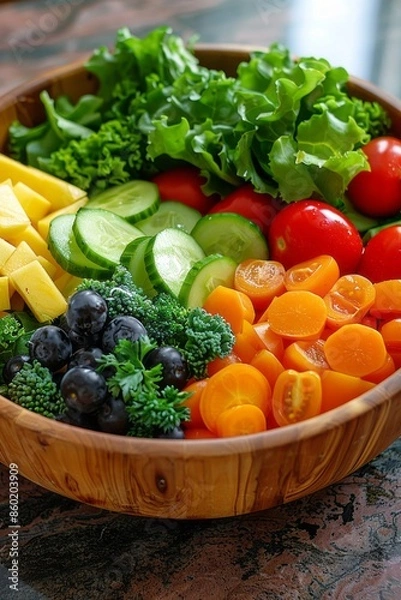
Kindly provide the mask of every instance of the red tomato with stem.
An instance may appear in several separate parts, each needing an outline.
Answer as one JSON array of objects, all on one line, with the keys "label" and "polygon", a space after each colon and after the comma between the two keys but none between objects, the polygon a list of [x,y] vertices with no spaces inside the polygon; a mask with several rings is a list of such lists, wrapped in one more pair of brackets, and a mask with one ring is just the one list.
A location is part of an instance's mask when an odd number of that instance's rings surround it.
[{"label": "red tomato with stem", "polygon": [[239,214],[252,221],[259,226],[263,234],[267,237],[271,222],[284,205],[281,201],[275,198],[269,194],[256,192],[251,184],[245,184],[236,189],[212,207],[209,213],[224,212],[233,212]]},{"label": "red tomato with stem", "polygon": [[401,211],[401,140],[390,136],[384,136],[373,139],[362,148],[367,157],[370,167],[370,171],[361,171],[353,178],[348,187],[348,197],[356,209],[363,214],[372,217],[391,217]]},{"label": "red tomato with stem", "polygon": [[343,213],[324,202],[310,199],[305,199],[287,205],[275,216],[271,224],[268,237],[268,243],[271,259],[280,262],[287,269],[299,263],[323,254],[330,254],[337,262],[341,275],[355,272],[363,251],[362,238],[354,225]]},{"label": "red tomato with stem", "polygon": [[392,225],[382,229],[367,242],[358,269],[358,273],[366,277],[375,283],[390,279],[401,279],[401,225]]},{"label": "red tomato with stem", "polygon": [[152,178],[152,181],[158,185],[161,201],[172,200],[178,201],[197,210],[204,216],[218,200],[219,196],[216,194],[208,196],[203,192],[202,187],[206,182],[205,178],[201,176],[199,169],[192,166],[183,166],[159,173]]}]

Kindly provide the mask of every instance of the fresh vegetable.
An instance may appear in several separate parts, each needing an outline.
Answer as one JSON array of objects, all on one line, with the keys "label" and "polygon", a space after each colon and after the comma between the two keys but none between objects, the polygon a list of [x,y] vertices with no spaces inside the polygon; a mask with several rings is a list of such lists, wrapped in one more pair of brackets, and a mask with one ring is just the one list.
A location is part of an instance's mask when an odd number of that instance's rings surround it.
[{"label": "fresh vegetable", "polygon": [[207,181],[201,188],[207,196],[215,192],[225,196],[235,186],[250,182],[256,191],[280,196],[287,202],[316,195],[335,204],[343,195],[351,179],[360,171],[367,168],[367,160],[360,148],[372,137],[388,132],[389,117],[378,104],[354,99],[347,92],[348,73],[342,68],[331,66],[326,60],[307,57],[292,58],[288,49],[276,43],[266,50],[252,53],[248,61],[239,65],[236,77],[228,77],[222,72],[201,66],[182,40],[165,27],[159,27],[140,40],[124,28],[118,30],[114,51],[103,47],[96,50],[86,64],[86,69],[99,79],[99,90],[96,95],[81,96],[75,105],[65,96],[52,101],[44,91],[41,98],[48,118],[44,123],[32,129],[14,123],[10,130],[11,152],[16,156],[63,178],[72,178],[86,190],[122,183],[152,168],[160,172],[159,163],[168,161],[172,166],[193,165]]},{"label": "fresh vegetable", "polygon": [[378,282],[391,279],[401,279],[401,224],[385,227],[378,232],[367,242],[358,267],[358,272],[362,275],[368,278],[373,282]]},{"label": "fresh vegetable", "polygon": [[39,326],[36,320],[21,311],[17,313],[6,313],[0,319],[0,384],[4,383],[3,371],[8,360],[17,355],[28,354],[28,342],[35,328]]},{"label": "fresh vegetable", "polygon": [[273,332],[285,338],[302,340],[315,339],[319,337],[326,325],[327,311],[324,301],[320,296],[307,290],[298,290],[296,291],[287,291],[273,299],[267,310],[267,318]]},{"label": "fresh vegetable", "polygon": [[284,281],[285,275],[285,270],[282,264],[277,261],[250,258],[243,261],[236,267],[234,278],[234,288],[239,291],[245,293],[251,300],[256,309],[261,309],[266,307],[275,296],[281,294],[285,289]]},{"label": "fresh vegetable", "polygon": [[386,217],[401,216],[401,140],[388,136],[382,136],[373,139],[361,148],[367,157],[369,165],[369,170],[359,172],[351,181],[348,187],[347,194],[355,208],[365,215],[373,217]]},{"label": "fresh vegetable", "polygon": [[199,170],[196,167],[188,166],[176,167],[159,173],[152,178],[152,181],[158,186],[160,197],[162,201],[168,201],[172,200],[180,202],[198,211],[203,215],[207,213],[217,201],[218,196],[209,196],[204,193],[202,187],[206,184],[206,179],[201,175]]},{"label": "fresh vegetable", "polygon": [[346,324],[361,322],[374,303],[376,295],[376,291],[372,282],[367,278],[358,274],[342,275],[337,280],[323,298],[327,308],[327,325],[334,329]]},{"label": "fresh vegetable", "polygon": [[299,372],[292,369],[285,369],[277,378],[272,397],[272,410],[274,418],[279,426],[282,426],[296,423],[318,415],[321,409],[322,395],[321,380],[319,375],[314,371],[307,371]]},{"label": "fresh vegetable", "polygon": [[296,290],[308,290],[322,296],[328,293],[336,283],[340,275],[340,271],[337,261],[331,256],[327,254],[323,254],[311,259],[299,263],[290,268],[285,272],[284,281],[284,285],[287,291]]},{"label": "fresh vegetable", "polygon": [[189,419],[189,410],[183,403],[189,394],[171,385],[167,385],[160,389],[163,368],[161,362],[149,368],[144,365],[145,357],[156,347],[145,337],[141,337],[135,343],[128,340],[120,340],[113,353],[104,355],[99,361],[100,372],[110,369],[114,372],[107,380],[107,385],[110,392],[114,397],[121,396],[126,406],[130,424],[128,435],[143,437],[154,437],[170,432],[180,426],[181,422]]},{"label": "fresh vegetable", "polygon": [[245,184],[240,186],[219,201],[215,203],[209,211],[209,214],[220,212],[231,212],[239,214],[248,219],[252,220],[261,230],[267,238],[270,225],[273,218],[285,204],[270,194],[264,193],[257,193],[251,184]]},{"label": "fresh vegetable", "polygon": [[362,239],[356,228],[345,215],[336,209],[320,201],[307,199],[288,205],[277,214],[271,224],[268,239],[270,258],[282,263],[286,269],[300,262],[314,258],[320,254],[328,254],[334,257],[340,269],[341,274],[351,273],[355,271],[360,260],[363,247]]},{"label": "fresh vegetable", "polygon": [[46,367],[41,365],[36,359],[30,362],[25,362],[20,369],[14,376],[7,387],[7,395],[10,400],[23,407],[49,418],[57,418],[65,409],[65,404],[58,387],[52,376],[52,372]]},{"label": "fresh vegetable", "polygon": [[78,290],[92,289],[100,294],[106,300],[110,317],[125,315],[134,316],[141,321],[151,339],[160,345],[172,346],[181,351],[188,363],[190,373],[198,378],[205,375],[207,364],[215,358],[229,354],[234,343],[234,338],[230,325],[221,315],[212,315],[200,307],[189,309],[185,308],[173,295],[161,293],[151,299],[145,295],[141,289],[134,285],[132,277],[125,267],[120,266],[115,269],[112,279],[105,281],[101,281],[86,279],[78,286]]}]

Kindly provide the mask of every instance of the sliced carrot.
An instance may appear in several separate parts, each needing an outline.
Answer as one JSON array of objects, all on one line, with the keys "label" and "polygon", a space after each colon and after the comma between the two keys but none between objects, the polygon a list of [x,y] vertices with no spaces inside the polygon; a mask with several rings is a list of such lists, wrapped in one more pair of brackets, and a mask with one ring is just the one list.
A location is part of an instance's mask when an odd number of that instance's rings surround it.
[{"label": "sliced carrot", "polygon": [[252,324],[245,320],[243,322],[242,331],[235,336],[235,342],[233,347],[233,351],[241,360],[243,362],[249,363],[258,351],[264,348],[263,342],[254,329]]},{"label": "sliced carrot", "polygon": [[207,366],[207,372],[209,377],[218,371],[230,364],[234,364],[240,362],[242,362],[240,358],[233,352],[222,358],[218,357],[209,362]]},{"label": "sliced carrot", "polygon": [[231,326],[234,334],[239,333],[242,329],[243,321],[246,320],[253,323],[255,319],[255,310],[249,297],[245,293],[220,285],[215,287],[206,298],[203,308],[212,314],[221,314]]},{"label": "sliced carrot", "polygon": [[283,367],[287,369],[294,369],[298,371],[303,371],[312,370],[320,373],[329,368],[324,352],[324,340],[320,338],[318,340],[308,341],[295,341],[288,345],[285,349],[282,360]]},{"label": "sliced carrot", "polygon": [[207,379],[201,379],[199,380],[195,380],[188,384],[184,387],[183,391],[191,393],[191,396],[184,401],[183,404],[190,409],[190,420],[185,422],[185,428],[195,428],[204,427],[204,423],[200,413],[199,407],[201,395],[203,390],[207,384]]},{"label": "sliced carrot", "polygon": [[224,411],[217,417],[216,424],[216,430],[218,437],[229,437],[253,434],[265,431],[267,427],[265,414],[259,407],[251,404],[241,404],[243,405],[234,406]]},{"label": "sliced carrot", "polygon": [[380,368],[384,364],[387,354],[387,350],[382,335],[376,330],[365,325],[356,324],[347,324],[336,330],[326,339],[324,349],[326,359],[331,369],[347,374],[362,377],[366,376]]},{"label": "sliced carrot", "polygon": [[279,262],[271,260],[255,259],[250,258],[242,262],[237,266],[234,277],[234,287],[248,296],[256,309],[265,309],[274,296],[281,294],[285,291],[284,281],[285,271],[284,266]]},{"label": "sliced carrot", "polygon": [[326,370],[321,376],[322,396],[321,411],[322,413],[340,406],[362,394],[374,387],[374,383],[370,382],[359,377],[330,370]]},{"label": "sliced carrot", "polygon": [[330,290],[330,291],[323,296],[327,307],[327,325],[335,329],[343,325],[351,323],[360,323],[374,303],[376,294],[375,288],[372,282],[368,279],[358,274],[351,274],[341,276]]},{"label": "sliced carrot", "polygon": [[255,331],[261,340],[265,348],[273,353],[280,360],[283,354],[284,350],[284,345],[283,338],[279,335],[272,331],[269,321],[261,321],[252,325]]},{"label": "sliced carrot", "polygon": [[321,409],[321,380],[319,374],[313,371],[298,372],[291,369],[286,369],[278,377],[273,391],[272,400],[272,405],[273,415],[279,426],[293,424],[310,418],[319,414]]},{"label": "sliced carrot", "polygon": [[379,383],[394,373],[396,369],[394,360],[391,354],[387,352],[387,356],[384,363],[380,368],[364,377],[368,381],[377,384]]},{"label": "sliced carrot", "polygon": [[379,319],[386,319],[401,318],[401,279],[392,279],[373,284],[376,291],[375,300],[370,309],[370,314]]},{"label": "sliced carrot", "polygon": [[323,297],[332,287],[340,276],[340,270],[337,262],[332,256],[324,254],[312,259],[302,262],[287,269],[284,279],[284,283],[287,290],[308,290]]},{"label": "sliced carrot", "polygon": [[296,339],[300,340],[317,339],[325,327],[327,312],[326,306],[324,300],[319,296],[307,290],[301,290],[297,291],[288,291],[279,296],[274,298],[267,310],[267,319],[270,324],[272,331],[288,339]]},{"label": "sliced carrot", "polygon": [[380,329],[380,332],[384,340],[386,347],[389,351],[395,350],[396,351],[401,351],[401,318],[396,318],[388,321],[383,324]]},{"label": "sliced carrot", "polygon": [[273,389],[276,382],[278,376],[284,369],[283,365],[275,355],[275,354],[266,349],[262,349],[254,355],[253,359],[251,360],[250,364],[258,369],[265,376],[269,383],[272,389]]},{"label": "sliced carrot", "polygon": [[253,366],[242,363],[229,365],[216,373],[209,378],[207,384],[202,393],[200,404],[200,410],[202,418],[207,428],[216,434],[216,423],[218,416],[226,410],[234,406],[245,404],[253,404],[259,407],[266,416],[271,408],[271,389],[268,381],[260,371]]},{"label": "sliced carrot", "polygon": [[213,433],[208,429],[205,427],[202,427],[198,428],[191,428],[185,429],[184,433],[185,439],[189,439],[193,440],[200,439],[206,439],[217,438],[217,435]]}]

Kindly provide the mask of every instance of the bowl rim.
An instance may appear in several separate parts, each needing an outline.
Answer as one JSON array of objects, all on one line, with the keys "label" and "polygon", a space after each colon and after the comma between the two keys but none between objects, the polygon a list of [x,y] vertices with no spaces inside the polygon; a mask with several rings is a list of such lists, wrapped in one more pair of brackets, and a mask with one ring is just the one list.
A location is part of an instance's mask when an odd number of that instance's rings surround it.
[{"label": "bowl rim", "polygon": [[[336,408],[295,424],[279,427],[259,433],[226,438],[188,439],[176,440],[149,438],[137,438],[100,432],[74,426],[50,419],[21,407],[0,394],[0,418],[7,418],[35,433],[40,437],[44,435],[56,441],[68,441],[69,436],[73,442],[96,449],[113,446],[116,451],[126,454],[134,454],[145,449],[153,448],[158,452],[164,448],[173,449],[173,454],[188,457],[192,455],[223,455],[232,452],[232,440],[235,440],[235,449],[237,453],[265,450],[288,445],[301,440],[314,437],[341,426],[391,401],[392,395],[401,391],[401,368],[389,377],[377,384],[370,390]],[[10,107],[24,98],[51,84],[51,80],[59,80],[65,75],[73,76],[83,70],[85,62],[93,53],[88,54],[70,63],[50,69],[19,84],[0,97],[0,106]],[[199,43],[194,46],[195,54],[202,58],[211,52],[223,52],[232,59],[243,60],[252,52],[265,50],[259,46],[224,43]],[[394,110],[401,112],[401,100],[368,81],[349,74],[349,81],[354,89],[363,88],[363,91],[380,98],[380,102],[391,104]]]}]

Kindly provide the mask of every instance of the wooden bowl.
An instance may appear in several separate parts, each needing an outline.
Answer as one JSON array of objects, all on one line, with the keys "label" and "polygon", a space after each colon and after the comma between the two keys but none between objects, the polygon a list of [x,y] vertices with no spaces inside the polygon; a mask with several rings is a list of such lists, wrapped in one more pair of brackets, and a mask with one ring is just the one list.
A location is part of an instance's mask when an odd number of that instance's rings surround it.
[{"label": "wooden bowl", "polygon": [[[236,438],[209,440],[186,440],[136,439],[93,432],[50,420],[30,412],[0,396],[0,461],[6,465],[17,463],[20,474],[45,488],[78,501],[113,511],[142,516],[181,519],[215,518],[254,512],[298,499],[340,480],[371,460],[389,446],[401,433],[401,369],[375,388],[341,407],[304,422],[259,434]],[[73,97],[96,90],[96,80],[78,64],[61,69],[16,90],[0,100],[0,147],[5,147],[9,125],[16,117],[27,125],[38,123],[44,116],[37,95],[46,87],[53,96],[65,92]],[[234,74],[237,63],[248,58],[249,48],[218,46],[199,46],[197,52],[202,63]],[[401,136],[401,102],[384,94],[371,84],[352,78],[349,86],[352,93],[366,99],[376,99],[387,108],[394,122],[394,133]]]}]

